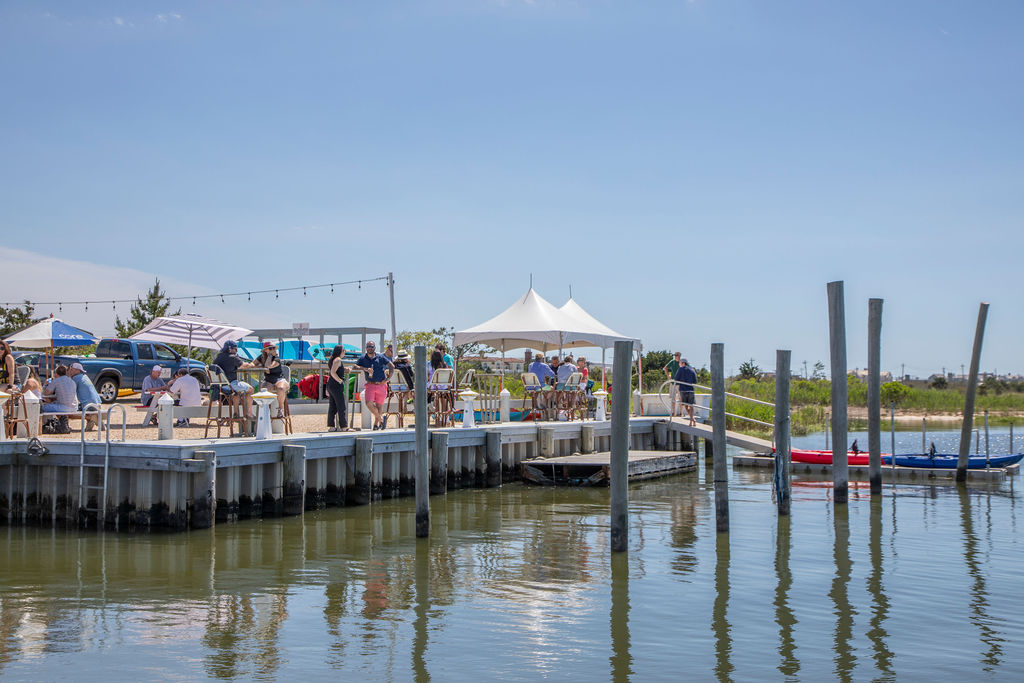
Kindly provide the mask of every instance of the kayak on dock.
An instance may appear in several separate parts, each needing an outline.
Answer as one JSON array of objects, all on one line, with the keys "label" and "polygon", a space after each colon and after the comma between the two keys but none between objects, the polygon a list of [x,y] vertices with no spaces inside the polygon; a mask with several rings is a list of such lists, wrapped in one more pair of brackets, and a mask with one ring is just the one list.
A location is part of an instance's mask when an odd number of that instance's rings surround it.
[{"label": "kayak on dock", "polygon": [[[954,454],[943,454],[937,453],[933,455],[925,454],[897,454],[895,460],[897,466],[904,467],[957,469],[958,455]],[[1024,453],[1018,454],[1009,454],[989,455],[988,460],[989,466],[995,468],[1006,467],[1015,464],[1024,458]],[[982,455],[970,455],[968,463],[968,469],[986,469],[986,457]],[[890,455],[884,455],[882,459],[884,465],[891,465],[891,459]]]},{"label": "kayak on dock", "polygon": [[[817,450],[791,449],[791,461],[812,464],[821,464],[832,465],[833,454],[831,450]],[[868,465],[868,453],[861,451],[849,451],[847,454],[849,465]]]}]

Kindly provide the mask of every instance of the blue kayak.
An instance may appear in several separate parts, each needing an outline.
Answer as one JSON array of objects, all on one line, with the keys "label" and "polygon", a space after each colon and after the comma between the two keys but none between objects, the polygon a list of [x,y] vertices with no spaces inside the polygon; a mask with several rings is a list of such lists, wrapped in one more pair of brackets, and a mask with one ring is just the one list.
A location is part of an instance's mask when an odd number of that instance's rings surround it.
[{"label": "blue kayak", "polygon": [[[929,468],[957,469],[958,455],[954,454],[943,454],[937,453],[933,456],[913,454],[897,454],[895,458],[897,466],[906,467]],[[1005,467],[1017,463],[1024,457],[1024,453],[1012,454],[989,455],[988,462],[990,467]],[[986,469],[986,457],[982,455],[969,455],[968,469]],[[891,456],[882,456],[882,462],[886,465],[891,465]]]}]

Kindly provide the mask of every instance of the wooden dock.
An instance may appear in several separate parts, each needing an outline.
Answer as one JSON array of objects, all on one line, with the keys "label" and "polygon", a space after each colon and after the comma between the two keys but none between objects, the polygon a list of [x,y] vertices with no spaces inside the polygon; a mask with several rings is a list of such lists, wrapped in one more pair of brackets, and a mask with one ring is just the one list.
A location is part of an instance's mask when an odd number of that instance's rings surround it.
[{"label": "wooden dock", "polygon": [[[929,484],[940,482],[955,482],[956,469],[898,467],[882,466],[883,481],[888,482],[895,481],[911,483],[915,482]],[[968,470],[968,482],[1000,483],[1008,476],[1013,476],[1019,473],[1019,465],[1014,465],[1007,468],[993,468],[989,470]],[[746,453],[732,458],[733,467],[774,468],[774,457]],[[804,474],[822,474],[831,476],[832,464],[816,464],[793,462],[790,468],[791,473]],[[851,480],[868,480],[869,465],[848,465]]]},{"label": "wooden dock", "polygon": [[[522,477],[525,482],[542,485],[593,486],[608,486],[610,479],[610,452],[598,452],[589,454],[579,454],[562,457],[529,460],[522,463]],[[696,454],[691,451],[668,452],[662,451],[631,451],[628,455],[628,479],[636,480],[660,477],[696,469]]]}]

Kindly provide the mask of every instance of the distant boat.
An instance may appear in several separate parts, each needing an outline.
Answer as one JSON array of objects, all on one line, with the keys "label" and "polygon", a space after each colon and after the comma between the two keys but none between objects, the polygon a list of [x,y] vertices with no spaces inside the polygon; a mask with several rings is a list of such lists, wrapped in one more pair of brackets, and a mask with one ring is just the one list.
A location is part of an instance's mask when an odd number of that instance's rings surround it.
[{"label": "distant boat", "polygon": [[[943,454],[937,453],[933,455],[907,454],[896,454],[896,466],[905,467],[956,469],[958,462],[958,454]],[[998,468],[1010,466],[1024,459],[1024,453],[1018,454],[1009,454],[989,455],[988,462],[990,467]],[[971,455],[968,461],[968,469],[986,469],[986,457],[982,455]],[[891,465],[891,457],[886,454],[883,458],[883,464]]]}]

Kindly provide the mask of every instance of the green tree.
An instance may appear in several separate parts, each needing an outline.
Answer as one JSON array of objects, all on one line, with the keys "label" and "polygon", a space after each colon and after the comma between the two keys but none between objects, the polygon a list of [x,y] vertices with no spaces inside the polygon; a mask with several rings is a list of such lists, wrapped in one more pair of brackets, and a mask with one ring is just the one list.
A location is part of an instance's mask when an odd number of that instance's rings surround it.
[{"label": "green tree", "polygon": [[5,336],[42,320],[42,318],[34,317],[34,307],[27,299],[22,306],[13,306],[9,308],[0,306],[0,336]]},{"label": "green tree", "polygon": [[742,379],[757,379],[760,375],[762,371],[752,358],[742,363],[739,368],[739,374]]},{"label": "green tree", "polygon": [[672,358],[672,352],[665,350],[659,350],[655,351],[650,351],[643,356],[643,366],[645,374],[650,373],[658,375],[660,379],[659,383],[665,379],[664,374],[662,370]]},{"label": "green tree", "polygon": [[811,379],[819,380],[827,378],[824,371],[825,369],[824,363],[819,360],[814,363],[812,372]]},{"label": "green tree", "polygon": [[945,389],[948,387],[948,383],[947,378],[943,375],[936,375],[930,383],[930,387],[934,389]]},{"label": "green tree", "polygon": [[697,383],[706,386],[710,386],[711,380],[711,374],[705,365],[696,371],[697,377]]},{"label": "green tree", "polygon": [[118,337],[129,337],[142,329],[157,317],[168,315],[180,315],[180,309],[173,313],[169,314],[170,300],[166,297],[166,293],[161,289],[158,277],[153,287],[147,293],[144,301],[140,296],[131,308],[127,319],[122,321],[119,316],[115,316],[115,329]]},{"label": "green tree", "polygon": [[883,384],[880,388],[880,398],[883,405],[891,403],[899,405],[904,401],[911,396],[911,389],[905,385],[899,382],[892,381]]}]

